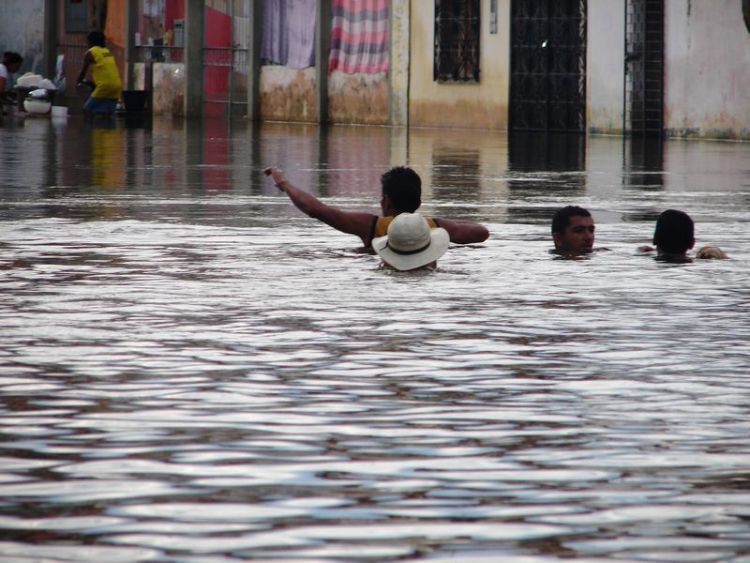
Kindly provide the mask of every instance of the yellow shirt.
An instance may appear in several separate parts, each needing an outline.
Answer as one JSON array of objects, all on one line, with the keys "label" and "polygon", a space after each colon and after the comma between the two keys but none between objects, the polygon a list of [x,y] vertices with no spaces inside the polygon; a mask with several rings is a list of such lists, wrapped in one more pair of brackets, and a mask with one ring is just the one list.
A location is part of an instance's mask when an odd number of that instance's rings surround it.
[{"label": "yellow shirt", "polygon": [[[371,240],[377,237],[386,236],[388,227],[395,217],[396,216],[386,216],[384,217],[378,217],[373,225]],[[433,219],[429,217],[425,217],[429,226],[431,229],[438,228],[437,222]]]},{"label": "yellow shirt", "polygon": [[88,50],[94,61],[92,68],[92,77],[96,87],[90,96],[94,98],[115,99],[120,99],[122,87],[120,76],[112,53],[105,47],[94,46]]}]

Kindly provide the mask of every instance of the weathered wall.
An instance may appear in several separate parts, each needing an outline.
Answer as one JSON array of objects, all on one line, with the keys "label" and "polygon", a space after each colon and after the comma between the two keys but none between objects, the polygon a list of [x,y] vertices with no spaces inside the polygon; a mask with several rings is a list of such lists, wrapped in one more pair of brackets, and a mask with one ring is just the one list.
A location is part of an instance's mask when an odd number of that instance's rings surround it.
[{"label": "weathered wall", "polygon": [[589,0],[587,8],[587,127],[590,132],[622,134],[623,116],[624,62],[624,0]]},{"label": "weathered wall", "polygon": [[481,0],[480,69],[480,83],[438,83],[433,80],[434,52],[434,3],[423,0],[411,0],[411,25],[409,99],[409,126],[434,126],[491,129],[507,129],[510,56],[510,0],[498,0],[498,34],[490,34],[490,0]]},{"label": "weathered wall", "polygon": [[[186,76],[184,63],[154,63],[152,73],[153,88],[151,101],[152,105],[152,114],[157,115],[165,115],[180,116],[184,115],[184,104],[185,82]],[[136,63],[133,70],[134,74],[134,89],[140,90],[145,88],[145,63]]]},{"label": "weathered wall", "polygon": [[738,0],[667,0],[665,5],[666,13],[666,59],[665,126],[670,136],[695,136],[713,138],[750,139],[750,35],[743,19],[742,2]]},{"label": "weathered wall", "polygon": [[329,120],[333,123],[366,124],[371,125],[384,125],[388,123],[388,84],[385,73],[369,74],[346,74],[335,70],[329,77],[328,100]]},{"label": "weathered wall", "polygon": [[44,37],[44,0],[0,0],[0,53],[7,51],[15,51],[24,57],[24,63],[18,74],[18,76],[28,71],[44,75],[43,47]]},{"label": "weathered wall", "polygon": [[261,67],[260,88],[260,113],[263,120],[271,120],[311,122],[316,122],[315,67],[298,70],[276,65],[265,65]]}]

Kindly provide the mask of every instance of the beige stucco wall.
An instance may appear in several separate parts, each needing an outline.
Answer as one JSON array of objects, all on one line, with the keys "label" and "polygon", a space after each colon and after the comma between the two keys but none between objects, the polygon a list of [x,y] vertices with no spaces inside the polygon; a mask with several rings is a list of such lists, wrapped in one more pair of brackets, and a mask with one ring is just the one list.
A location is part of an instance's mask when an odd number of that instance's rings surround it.
[{"label": "beige stucco wall", "polygon": [[713,138],[750,139],[750,35],[744,23],[741,0],[666,0],[665,29],[666,57],[665,126],[670,136],[695,136]]},{"label": "beige stucco wall", "polygon": [[624,64],[624,0],[589,0],[587,4],[587,130],[591,132],[603,133],[622,134],[623,116]]},{"label": "beige stucco wall", "polygon": [[509,80],[510,14],[510,0],[498,0],[498,34],[490,34],[490,0],[481,0],[480,75],[480,83],[438,83],[433,80],[434,52],[434,2],[426,0],[411,0],[410,39],[409,126],[427,126],[460,127],[480,129],[507,129]]}]

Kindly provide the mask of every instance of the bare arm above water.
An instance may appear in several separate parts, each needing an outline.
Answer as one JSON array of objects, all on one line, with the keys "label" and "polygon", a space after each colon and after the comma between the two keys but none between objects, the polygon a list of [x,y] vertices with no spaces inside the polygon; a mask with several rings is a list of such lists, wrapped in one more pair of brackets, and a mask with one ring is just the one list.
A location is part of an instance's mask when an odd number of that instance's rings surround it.
[{"label": "bare arm above water", "polygon": [[366,246],[370,244],[370,236],[376,216],[369,213],[361,212],[345,211],[325,204],[311,194],[296,187],[286,178],[282,170],[275,167],[269,167],[264,170],[265,174],[270,176],[281,191],[287,194],[292,203],[305,214],[321,221],[342,232],[360,237]]},{"label": "bare arm above water", "polygon": [[449,233],[451,242],[458,244],[464,244],[479,243],[485,241],[489,236],[489,232],[487,228],[480,224],[468,221],[458,221],[441,218],[434,218],[438,226],[443,228]]}]

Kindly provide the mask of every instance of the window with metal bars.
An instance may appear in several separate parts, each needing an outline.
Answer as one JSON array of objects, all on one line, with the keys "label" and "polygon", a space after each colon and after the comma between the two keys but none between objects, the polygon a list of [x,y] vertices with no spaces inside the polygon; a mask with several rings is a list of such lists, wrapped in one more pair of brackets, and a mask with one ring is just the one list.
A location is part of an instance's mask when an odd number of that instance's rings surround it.
[{"label": "window with metal bars", "polygon": [[479,82],[480,22],[480,0],[435,0],[435,35],[434,58],[434,80],[438,82]]}]

